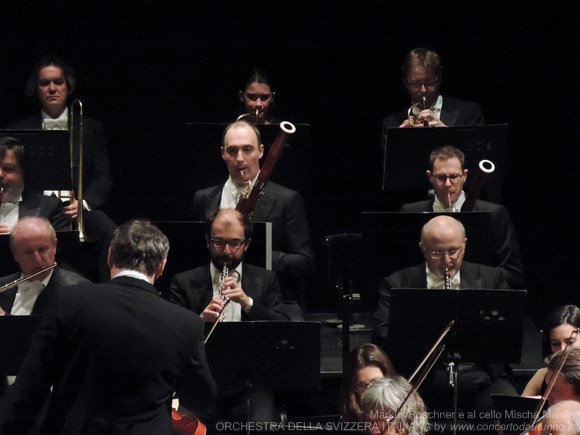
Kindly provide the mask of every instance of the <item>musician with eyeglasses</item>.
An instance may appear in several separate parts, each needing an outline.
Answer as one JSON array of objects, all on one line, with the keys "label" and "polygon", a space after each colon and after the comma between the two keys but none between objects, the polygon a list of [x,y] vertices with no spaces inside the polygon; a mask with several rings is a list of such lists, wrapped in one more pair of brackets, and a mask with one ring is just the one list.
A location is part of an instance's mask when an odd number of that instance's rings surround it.
[{"label": "musician with eyeglasses", "polygon": [[[440,89],[443,77],[443,67],[440,57],[435,51],[425,48],[415,48],[404,57],[401,68],[402,80],[412,102],[404,108],[384,118],[383,123],[383,141],[386,134],[386,129],[395,127],[406,128],[416,127],[421,128],[425,127],[425,120],[428,127],[441,127],[467,125],[481,125],[485,123],[481,107],[478,103],[457,99],[441,94]],[[415,105],[418,110],[415,122],[409,119],[409,107]]]},{"label": "musician with eyeglasses", "polygon": [[[219,318],[225,322],[254,321],[258,320],[281,321],[303,320],[303,315],[298,305],[293,302],[282,300],[279,282],[274,272],[242,262],[244,255],[251,242],[252,236],[252,224],[246,216],[233,209],[221,209],[206,222],[206,241],[210,257],[210,262],[198,268],[180,273],[174,276],[171,282],[169,300],[197,313],[209,325]],[[218,401],[214,410],[199,416],[204,423],[210,425],[219,418],[234,419],[246,417],[246,396],[250,394],[251,411],[251,421],[273,421],[273,392],[262,389],[255,389],[250,392],[228,389],[227,386],[219,385]],[[221,279],[225,264],[227,268],[225,279]]]},{"label": "musician with eyeglasses", "polygon": [[[382,280],[379,290],[379,303],[374,315],[375,321],[371,336],[372,342],[386,349],[389,322],[391,289],[396,288],[423,289],[443,289],[448,287],[452,290],[477,289],[509,289],[501,269],[464,261],[467,239],[463,225],[458,220],[446,215],[440,215],[429,220],[422,228],[419,247],[425,259],[424,263],[397,271]],[[459,372],[459,390],[460,406],[468,410],[489,411],[492,407],[491,393],[517,395],[515,388],[505,377],[504,366],[483,366],[475,365]],[[435,368],[422,387],[421,393],[431,409],[444,410],[452,410],[452,393],[448,386],[448,374],[442,365]]]},{"label": "musician with eyeglasses", "polygon": [[[466,195],[463,188],[468,176],[468,171],[465,167],[465,156],[460,149],[450,146],[444,146],[433,151],[429,157],[430,166],[426,173],[434,191],[434,198],[417,202],[404,204],[400,212],[460,212],[466,200]],[[502,205],[477,199],[471,211],[480,212],[490,212],[493,238],[493,265],[501,268],[506,280],[511,288],[518,289],[524,288],[525,282],[523,263],[517,235],[507,209]]]},{"label": "musician with eyeglasses", "polygon": [[[315,268],[314,253],[304,201],[300,193],[272,182],[268,182],[255,207],[252,218],[253,222],[272,222],[272,267],[278,274],[283,294],[286,299],[301,300],[301,290],[306,278],[311,276]],[[253,125],[245,121],[237,121],[225,128],[221,150],[221,156],[227,167],[230,176],[224,183],[196,191],[193,200],[192,215],[195,220],[205,220],[220,209],[235,208],[242,197],[250,192],[260,174],[260,160],[263,156],[264,150],[259,130]]]}]

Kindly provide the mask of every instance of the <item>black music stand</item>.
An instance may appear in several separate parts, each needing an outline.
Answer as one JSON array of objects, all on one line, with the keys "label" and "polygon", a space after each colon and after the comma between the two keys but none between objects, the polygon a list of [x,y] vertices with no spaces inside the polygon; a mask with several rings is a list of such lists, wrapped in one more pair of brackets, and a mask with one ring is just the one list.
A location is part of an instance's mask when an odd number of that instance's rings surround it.
[{"label": "black music stand", "polygon": [[0,375],[4,376],[9,375],[17,375],[29,349],[33,334],[34,334],[41,322],[42,316],[35,315],[23,316],[0,316],[0,341],[2,344],[2,352],[0,352]]},{"label": "black music stand", "polygon": [[206,345],[208,363],[218,387],[229,389],[255,387],[265,388],[275,391],[318,391],[320,387],[320,322],[311,322],[247,321],[249,322],[222,322],[217,326]]},{"label": "black music stand", "polygon": [[494,418],[496,418],[503,429],[503,434],[519,434],[526,433],[531,429],[530,425],[534,418],[534,414],[541,400],[536,398],[517,396],[510,396],[499,394],[492,394],[494,406]]},{"label": "black music stand", "polygon": [[386,191],[425,191],[431,187],[429,183],[425,172],[429,167],[429,155],[434,149],[446,145],[451,145],[460,149],[466,155],[466,167],[472,175],[468,179],[466,186],[467,191],[470,182],[478,171],[478,164],[483,159],[491,160],[495,165],[495,172],[489,176],[484,188],[485,198],[493,202],[501,202],[501,191],[503,187],[505,172],[506,150],[508,127],[506,123],[497,125],[469,126],[442,128],[416,129],[410,128],[387,128],[386,143],[383,166],[383,179],[382,188]]},{"label": "black music stand", "polygon": [[[427,353],[450,321],[455,320],[455,325],[443,342],[447,347],[448,369],[450,373],[450,382],[454,389],[453,405],[455,428],[457,423],[458,407],[457,394],[458,390],[457,369],[458,363],[520,363],[523,338],[523,322],[525,314],[527,294],[526,290],[506,290],[472,289],[458,290],[396,289],[391,289],[391,300],[388,335],[385,349],[396,365],[401,361],[403,366],[412,363],[415,367]],[[410,331],[416,331],[410,341]]]},{"label": "black music stand", "polygon": [[26,163],[28,167],[26,175],[26,189],[42,192],[46,190],[71,190],[71,179],[69,134],[68,130],[5,130],[0,130],[0,136],[10,136],[20,140],[24,146]]},{"label": "black music stand", "polygon": [[[425,261],[418,246],[422,226],[432,218],[441,214],[432,212],[422,213],[376,212],[364,212],[362,216],[362,252],[371,253],[365,260],[368,266],[366,270],[373,273],[366,273],[362,278],[365,282],[359,287],[371,289],[371,294],[375,294],[382,278],[396,271]],[[494,266],[493,249],[493,233],[490,212],[459,212],[457,213],[444,213],[458,220],[464,225],[468,239],[465,260],[471,262]]]}]

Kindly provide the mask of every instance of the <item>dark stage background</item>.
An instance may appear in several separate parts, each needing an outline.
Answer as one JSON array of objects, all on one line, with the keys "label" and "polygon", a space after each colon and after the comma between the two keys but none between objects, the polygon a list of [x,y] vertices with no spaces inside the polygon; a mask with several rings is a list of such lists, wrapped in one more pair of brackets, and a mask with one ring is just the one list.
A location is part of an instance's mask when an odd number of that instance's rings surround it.
[{"label": "dark stage background", "polygon": [[580,135],[576,113],[580,78],[578,32],[580,26],[579,2],[362,1],[356,2],[130,2],[69,2],[0,2],[0,99],[0,125],[19,119],[38,109],[23,96],[24,84],[35,61],[46,54],[60,55],[76,69],[80,82],[75,96],[83,101],[86,115],[102,120],[108,130],[116,187],[108,212],[118,223],[135,216],[160,220],[187,219],[193,191],[224,179],[225,170],[218,155],[219,137],[215,144],[215,162],[196,159],[195,142],[184,126],[189,122],[231,121],[238,110],[237,92],[252,66],[266,68],[274,78],[277,93],[276,110],[281,119],[310,124],[310,142],[289,150],[273,179],[301,192],[305,198],[320,269],[309,288],[308,305],[312,310],[336,309],[336,293],[325,285],[326,253],[321,243],[324,234],[360,230],[360,212],[370,210],[397,210],[403,198],[380,191],[382,149],[379,144],[381,117],[408,103],[399,75],[400,60],[407,51],[421,45],[437,50],[446,65],[442,90],[452,96],[481,102],[487,123],[509,123],[510,133],[504,203],[511,212],[522,247],[533,307],[569,302],[578,303],[578,176]]}]

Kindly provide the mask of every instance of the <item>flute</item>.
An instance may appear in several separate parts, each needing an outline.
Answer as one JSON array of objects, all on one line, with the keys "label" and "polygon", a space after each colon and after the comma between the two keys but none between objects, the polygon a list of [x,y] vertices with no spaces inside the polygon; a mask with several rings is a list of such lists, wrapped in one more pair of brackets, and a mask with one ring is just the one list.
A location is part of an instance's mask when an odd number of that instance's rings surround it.
[{"label": "flute", "polygon": [[9,283],[4,285],[5,286],[0,287],[0,294],[5,292],[21,284],[21,283],[31,279],[47,271],[56,267],[57,263],[56,262],[51,265],[45,267],[34,273],[24,277],[20,278]]}]

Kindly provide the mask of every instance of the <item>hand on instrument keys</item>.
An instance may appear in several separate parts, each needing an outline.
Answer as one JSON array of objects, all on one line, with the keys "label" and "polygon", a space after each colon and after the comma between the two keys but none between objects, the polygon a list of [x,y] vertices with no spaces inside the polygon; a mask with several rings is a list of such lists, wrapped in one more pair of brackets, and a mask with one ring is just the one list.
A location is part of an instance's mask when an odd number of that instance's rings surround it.
[{"label": "hand on instrument keys", "polygon": [[223,308],[225,302],[218,296],[214,296],[207,307],[203,311],[200,316],[203,321],[208,322],[215,322]]},{"label": "hand on instrument keys", "polygon": [[222,293],[223,295],[228,297],[234,302],[236,302],[240,304],[243,309],[249,304],[250,299],[245,293],[238,282],[237,278],[233,276],[229,276],[224,282],[224,287]]}]

